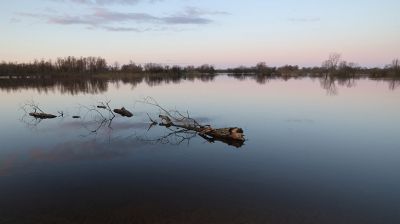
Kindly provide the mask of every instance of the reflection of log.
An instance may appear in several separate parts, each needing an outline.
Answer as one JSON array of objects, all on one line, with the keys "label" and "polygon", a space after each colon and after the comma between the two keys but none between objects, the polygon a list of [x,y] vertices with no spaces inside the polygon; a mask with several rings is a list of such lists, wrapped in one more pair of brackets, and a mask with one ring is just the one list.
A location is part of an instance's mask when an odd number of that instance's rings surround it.
[{"label": "reflection of log", "polygon": [[224,143],[230,145],[234,146],[238,148],[243,146],[244,142],[244,140],[237,140],[222,138],[221,139],[217,138],[210,137],[206,135],[199,133],[199,137],[200,136],[206,140],[211,143],[214,143],[215,141],[219,141]]},{"label": "reflection of log", "polygon": [[31,116],[39,119],[50,119],[58,117],[56,116],[51,114],[41,113],[33,112],[28,114]]},{"label": "reflection of log", "polygon": [[161,125],[169,127],[171,126],[175,127],[184,128],[184,129],[198,132],[202,137],[211,142],[216,140],[224,142],[230,145],[234,145],[234,146],[238,147],[242,146],[245,140],[243,130],[240,128],[235,127],[229,128],[223,128],[215,129],[209,126],[193,125],[183,124],[179,124],[173,123],[171,119],[168,116],[160,115],[158,116],[163,120]]},{"label": "reflection of log", "polygon": [[130,111],[126,110],[123,106],[121,109],[114,109],[114,112],[121,115],[121,116],[128,117],[132,117],[133,115]]}]

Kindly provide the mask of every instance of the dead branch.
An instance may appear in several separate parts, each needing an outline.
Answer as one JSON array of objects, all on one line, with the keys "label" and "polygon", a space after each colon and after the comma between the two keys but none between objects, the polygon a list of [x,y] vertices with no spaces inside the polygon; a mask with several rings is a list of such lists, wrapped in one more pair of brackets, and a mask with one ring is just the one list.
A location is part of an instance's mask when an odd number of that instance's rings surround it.
[{"label": "dead branch", "polygon": [[[205,125],[201,124],[195,119],[190,116],[187,110],[185,115],[177,110],[168,110],[162,107],[157,101],[150,97],[146,97],[143,103],[157,107],[160,111],[159,117],[160,121],[159,123],[147,113],[148,118],[151,122],[147,131],[157,124],[166,128],[171,131],[169,134],[157,139],[157,142],[171,142],[170,139],[173,138],[175,143],[179,144],[185,141],[188,141],[197,135],[199,135],[206,140],[211,143],[218,141],[238,147],[242,146],[245,141],[243,130],[237,127],[219,128],[214,128],[209,125]],[[87,120],[86,117],[90,115],[90,123],[82,125],[91,133],[96,133],[105,126],[112,130],[111,124],[115,117],[115,113],[125,117],[133,117],[132,113],[123,107],[120,109],[116,109],[112,110],[109,104],[110,100],[106,102],[98,102],[97,106],[87,106],[81,105],[82,108],[86,109],[86,113],[82,117],[83,121]],[[26,112],[25,114],[35,118],[36,120],[49,119],[65,116],[62,111],[58,111],[59,116],[46,113],[33,101],[26,104],[21,108]],[[71,117],[75,119],[81,118],[80,114]]]},{"label": "dead branch", "polygon": [[[146,97],[143,103],[154,106],[160,109],[160,113],[159,117],[161,120],[160,126],[164,126],[168,128],[172,127],[176,127],[188,131],[192,131],[198,134],[210,142],[220,141],[233,146],[239,147],[243,145],[245,141],[243,129],[237,127],[219,128],[213,128],[209,125],[202,125],[194,119],[190,117],[188,110],[185,115],[176,110],[168,110],[162,107],[157,101],[150,97]],[[155,122],[150,117],[149,115],[150,121]]]},{"label": "dead branch", "polygon": [[24,104],[21,108],[24,112],[30,116],[35,118],[36,119],[52,119],[58,117],[63,117],[64,115],[65,114],[61,111],[58,111],[59,115],[60,116],[58,116],[44,112],[39,106],[39,105],[32,100]]},{"label": "dead branch", "polygon": [[147,132],[153,127],[158,124],[155,120],[154,121],[148,113],[146,113],[151,123],[150,123],[148,128],[147,131]]},{"label": "dead branch", "polygon": [[157,124],[157,122],[153,119],[151,117],[148,113],[146,113],[148,117],[152,124]]},{"label": "dead branch", "polygon": [[44,111],[39,107],[37,103],[36,103],[32,100],[27,102],[20,108],[23,109],[28,115],[27,109],[31,109],[32,110],[35,112],[40,111],[38,112],[44,113]]},{"label": "dead branch", "polygon": [[162,107],[160,105],[154,98],[150,97],[145,97],[143,101],[138,101],[149,105],[151,105],[157,107],[166,114],[171,117],[172,117],[172,116],[169,111],[168,111]]},{"label": "dead branch", "polygon": [[97,108],[109,110],[108,111],[113,117],[115,117],[115,114],[114,114],[112,109],[111,108],[109,104],[111,102],[110,100],[106,102],[99,102],[100,104],[100,106],[97,106]]}]

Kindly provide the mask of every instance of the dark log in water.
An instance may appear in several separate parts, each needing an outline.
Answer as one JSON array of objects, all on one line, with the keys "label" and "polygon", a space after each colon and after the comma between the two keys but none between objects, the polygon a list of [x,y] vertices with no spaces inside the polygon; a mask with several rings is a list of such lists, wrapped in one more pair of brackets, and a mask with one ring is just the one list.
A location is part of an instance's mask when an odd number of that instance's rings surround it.
[{"label": "dark log in water", "polygon": [[185,124],[177,124],[173,122],[170,117],[163,115],[159,115],[162,121],[161,125],[169,127],[174,126],[172,127],[177,127],[197,132],[201,136],[210,142],[214,142],[215,140],[225,142],[225,143],[239,147],[243,144],[245,140],[243,130],[237,127],[225,128],[219,128],[215,129],[210,126],[193,125]]},{"label": "dark log in water", "polygon": [[58,117],[55,115],[45,113],[41,113],[33,112],[28,114],[31,116],[39,119],[50,119]]},{"label": "dark log in water", "polygon": [[133,115],[130,111],[126,110],[123,106],[121,109],[114,109],[114,112],[121,115],[121,116],[128,117],[132,117]]}]

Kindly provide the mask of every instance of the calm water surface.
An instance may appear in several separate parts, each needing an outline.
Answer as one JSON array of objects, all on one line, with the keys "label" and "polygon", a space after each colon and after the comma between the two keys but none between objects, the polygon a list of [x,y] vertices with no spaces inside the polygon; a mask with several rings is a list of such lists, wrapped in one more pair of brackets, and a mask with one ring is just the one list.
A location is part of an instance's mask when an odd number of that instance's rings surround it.
[{"label": "calm water surface", "polygon": [[[3,84],[0,89],[1,112],[0,125],[0,223],[386,223],[400,223],[400,88],[394,88],[387,82],[362,79],[346,84],[329,86],[317,79],[300,79],[259,81],[222,76],[218,76],[210,80],[186,80],[156,83],[117,81],[102,83],[71,83],[67,86],[55,83],[29,84],[23,86]],[[239,148],[219,142],[211,144],[198,136],[168,136],[170,130],[157,126],[148,130],[149,120],[146,113],[155,118],[159,115],[159,109],[137,102],[150,95],[166,108],[189,111],[191,117],[215,127],[242,126],[248,140]],[[87,111],[87,107],[108,99],[112,108],[126,107],[136,115],[132,118],[117,117],[103,126],[96,115]],[[44,110],[51,113],[64,112],[64,118],[38,121],[25,116],[21,106],[32,99]],[[71,119],[76,114],[82,115],[82,119]]]}]

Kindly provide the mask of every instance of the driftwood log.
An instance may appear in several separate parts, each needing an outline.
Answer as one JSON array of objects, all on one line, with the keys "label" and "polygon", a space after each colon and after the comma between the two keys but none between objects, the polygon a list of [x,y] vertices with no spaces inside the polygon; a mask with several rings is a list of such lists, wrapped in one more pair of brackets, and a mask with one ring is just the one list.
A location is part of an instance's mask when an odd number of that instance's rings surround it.
[{"label": "driftwood log", "polygon": [[126,110],[123,106],[121,109],[114,109],[114,112],[121,115],[121,116],[128,117],[132,117],[133,115],[130,111]]},{"label": "driftwood log", "polygon": [[245,141],[244,134],[242,129],[237,127],[225,128],[219,128],[215,129],[208,125],[204,126],[200,125],[196,122],[193,124],[184,124],[174,123],[170,117],[163,115],[159,115],[162,121],[161,125],[168,127],[175,127],[182,128],[188,130],[197,132],[201,137],[205,138],[208,142],[220,141],[238,147],[242,146]]},{"label": "driftwood log", "polygon": [[29,115],[35,118],[40,119],[50,119],[58,117],[55,115],[45,113],[31,112],[33,113],[29,113]]}]

